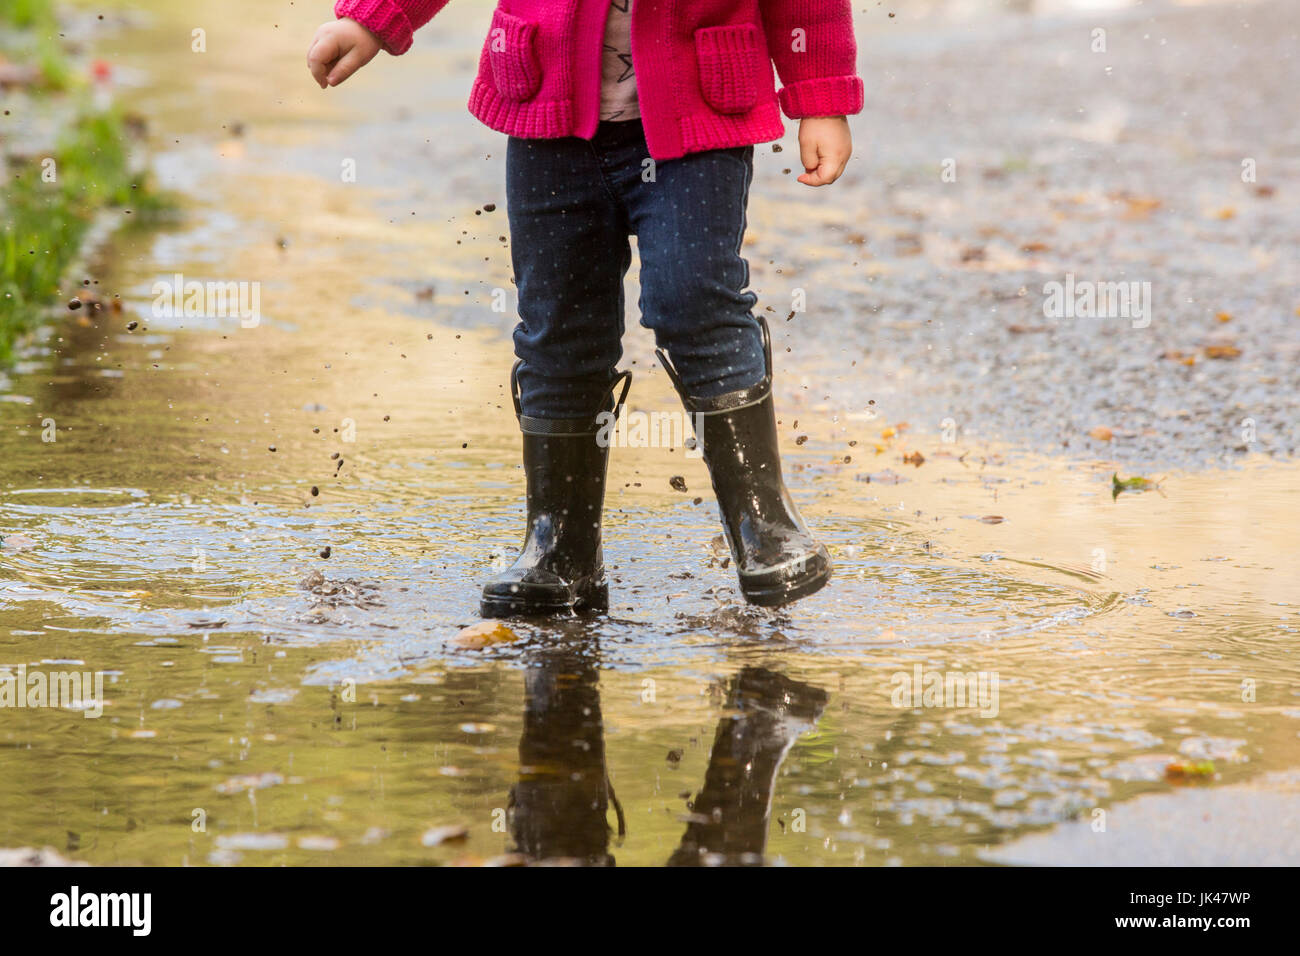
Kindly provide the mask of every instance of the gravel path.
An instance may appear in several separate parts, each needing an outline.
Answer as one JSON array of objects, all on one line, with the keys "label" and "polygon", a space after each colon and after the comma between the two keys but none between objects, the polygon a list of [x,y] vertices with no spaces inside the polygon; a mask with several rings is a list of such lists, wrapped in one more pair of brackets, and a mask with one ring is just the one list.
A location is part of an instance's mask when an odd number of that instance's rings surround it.
[{"label": "gravel path", "polygon": [[[867,111],[854,121],[859,154],[830,214],[852,222],[830,227],[836,240],[792,256],[788,235],[760,235],[754,246],[783,269],[760,289],[779,312],[782,282],[808,289],[808,311],[789,322],[803,333],[788,345],[837,404],[853,406],[873,398],[886,417],[934,432],[950,417],[964,436],[994,438],[1032,449],[1114,459],[1132,467],[1192,467],[1236,461],[1249,452],[1292,458],[1300,447],[1300,131],[1295,90],[1300,87],[1295,8],[1285,1],[1186,7],[1154,5],[1134,11],[1043,19],[1004,17],[951,34],[877,31],[862,37],[862,67],[869,93]],[[1150,283],[1150,311],[1144,319],[1047,317],[1044,285],[1075,280]],[[766,155],[767,173],[794,160],[787,154]],[[1104,28],[1106,52],[1091,52],[1096,27]],[[955,160],[956,181],[942,180],[945,159]],[[1255,182],[1242,182],[1244,160],[1254,160]],[[1109,441],[1088,437],[1098,425],[1111,431]]]}]

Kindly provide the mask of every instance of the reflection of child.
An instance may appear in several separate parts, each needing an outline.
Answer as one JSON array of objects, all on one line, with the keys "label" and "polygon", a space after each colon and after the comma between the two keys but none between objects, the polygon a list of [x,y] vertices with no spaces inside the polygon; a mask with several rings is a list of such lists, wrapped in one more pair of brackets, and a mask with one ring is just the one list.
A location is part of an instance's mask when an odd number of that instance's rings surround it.
[{"label": "reflection of child", "polygon": [[[485,585],[481,610],[489,617],[605,608],[608,598],[599,539],[608,448],[596,440],[598,413],[615,407],[621,352],[624,276],[630,265],[629,235],[639,239],[642,324],[654,331],[661,358],[688,410],[703,415],[700,438],[744,594],[753,604],[780,605],[820,589],[831,577],[830,557],[805,528],[782,481],[771,389],[771,357],[765,324],[754,316],[747,264],[741,256],[754,145],[781,136],[780,110],[800,121],[801,182],[816,187],[838,179],[852,151],[847,116],[863,106],[849,0],[712,0],[671,6],[640,0],[502,0],[492,20],[468,106],[477,118],[507,135],[507,204],[519,308],[512,387],[521,428],[528,489],[528,532],[523,551],[512,567]],[[307,57],[321,88],[339,84],[382,50],[399,55],[447,0],[337,0],[337,21],[320,26]],[[775,90],[773,63],[784,85]]]}]

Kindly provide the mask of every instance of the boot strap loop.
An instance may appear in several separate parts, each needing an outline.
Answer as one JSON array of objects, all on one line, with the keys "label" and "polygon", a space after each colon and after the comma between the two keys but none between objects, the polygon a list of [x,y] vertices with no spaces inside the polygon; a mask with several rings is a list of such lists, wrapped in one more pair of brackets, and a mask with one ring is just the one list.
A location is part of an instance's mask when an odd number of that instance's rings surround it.
[{"label": "boot strap loop", "polygon": [[520,369],[523,364],[523,360],[517,360],[512,367],[510,375],[510,388],[511,396],[517,419],[522,419],[521,396],[521,392],[518,379],[518,374]]},{"label": "boot strap loop", "polygon": [[613,393],[617,388],[620,381],[622,381],[622,390],[615,402],[612,410],[616,420],[625,404],[632,382],[632,373],[629,369],[618,373],[611,383],[607,397]]},{"label": "boot strap loop", "polygon": [[[516,362],[511,374],[511,384],[517,416],[522,433],[549,436],[589,436],[600,433],[601,423],[598,415],[590,418],[548,419],[522,415],[517,373],[522,362]],[[622,388],[612,408],[615,420],[624,405],[631,386],[632,372],[628,370],[617,374],[606,391],[600,403],[602,412],[611,411],[606,406],[621,382]]]},{"label": "boot strap loop", "polygon": [[655,354],[669,377],[674,387],[683,401],[687,401],[687,392],[678,372],[665,351],[660,348],[656,348]]}]

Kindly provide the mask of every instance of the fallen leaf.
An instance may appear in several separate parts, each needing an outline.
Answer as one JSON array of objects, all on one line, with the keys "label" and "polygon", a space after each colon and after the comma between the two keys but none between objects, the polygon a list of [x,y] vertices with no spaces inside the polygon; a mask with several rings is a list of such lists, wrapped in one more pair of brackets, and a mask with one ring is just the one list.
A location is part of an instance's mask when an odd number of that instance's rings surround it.
[{"label": "fallen leaf", "polygon": [[1241,355],[1241,350],[1234,346],[1226,345],[1211,345],[1205,346],[1204,351],[1207,358],[1214,359],[1228,359],[1235,358]]},{"label": "fallen leaf", "polygon": [[1122,218],[1133,220],[1133,219],[1147,219],[1152,212],[1161,207],[1162,201],[1154,198],[1130,196],[1121,196],[1126,207]]},{"label": "fallen leaf", "polygon": [[1002,516],[998,515],[987,515],[980,517],[980,521],[987,524],[996,524],[1003,523],[1006,519]]},{"label": "fallen leaf", "polygon": [[1089,436],[1100,441],[1111,441],[1113,438],[1113,433],[1110,428],[1099,424],[1088,432]]},{"label": "fallen leaf", "polygon": [[453,638],[453,643],[468,649],[480,649],[497,644],[510,643],[518,640],[518,635],[501,621],[489,619],[464,628]]},{"label": "fallen leaf", "polygon": [[1234,207],[1222,207],[1214,213],[1214,218],[1221,220],[1230,220],[1236,217],[1236,211]]},{"label": "fallen leaf", "polygon": [[1216,320],[1221,323],[1227,323],[1231,321],[1232,317],[1231,313],[1221,311],[1216,314]]},{"label": "fallen leaf", "polygon": [[1178,761],[1168,764],[1165,769],[1166,777],[1172,780],[1204,780],[1214,776],[1216,772],[1214,763],[1208,759],[1199,761]]},{"label": "fallen leaf", "polygon": [[426,831],[423,835],[421,841],[423,846],[430,847],[437,846],[445,843],[460,842],[468,839],[469,833],[467,827],[456,825],[434,827]]},{"label": "fallen leaf", "polygon": [[911,464],[919,468],[924,463],[925,459],[923,455],[918,451],[903,455],[902,460],[904,464]]},{"label": "fallen leaf", "polygon": [[1123,492],[1140,492],[1159,488],[1159,483],[1140,476],[1136,476],[1126,479],[1119,479],[1117,473],[1113,473],[1112,480],[1112,495],[1113,499]]}]

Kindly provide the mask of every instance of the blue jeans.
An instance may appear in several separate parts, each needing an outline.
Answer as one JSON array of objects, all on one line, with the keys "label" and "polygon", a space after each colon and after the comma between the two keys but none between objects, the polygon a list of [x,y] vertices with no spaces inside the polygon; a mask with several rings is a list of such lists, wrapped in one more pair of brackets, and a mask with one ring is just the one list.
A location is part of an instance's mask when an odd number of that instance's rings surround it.
[{"label": "blue jeans", "polygon": [[717,149],[651,164],[640,120],[600,123],[594,138],[509,139],[507,150],[507,202],[520,321],[514,333],[523,415],[540,418],[577,418],[596,414],[620,359],[624,317],[623,281],[631,260],[629,236],[636,234],[641,265],[640,323],[654,332],[657,345],[667,351],[692,397],[711,397],[755,385],[766,374],[760,331],[752,311],[757,297],[747,290],[750,269],[741,254],[754,147]]}]

